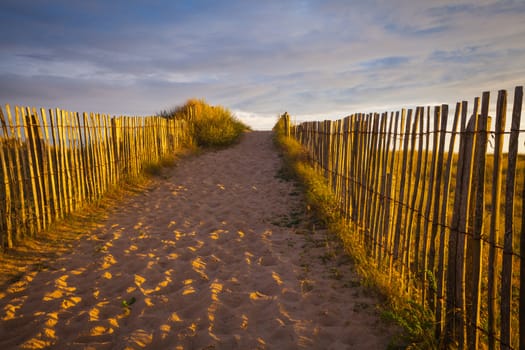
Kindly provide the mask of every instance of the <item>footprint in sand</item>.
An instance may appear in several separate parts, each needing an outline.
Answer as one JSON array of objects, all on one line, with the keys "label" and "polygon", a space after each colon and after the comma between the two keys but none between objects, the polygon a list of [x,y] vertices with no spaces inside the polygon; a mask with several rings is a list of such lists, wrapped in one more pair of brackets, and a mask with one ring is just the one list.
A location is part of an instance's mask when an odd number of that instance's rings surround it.
[{"label": "footprint in sand", "polygon": [[[271,132],[250,132],[234,147],[184,159],[175,167],[166,170],[166,176],[152,179],[152,190],[125,200],[125,205],[112,212],[91,236],[99,239],[82,240],[76,250],[61,257],[59,263],[64,271],[43,270],[17,288],[0,293],[0,307],[3,317],[0,327],[0,350],[30,345],[59,349],[322,349],[385,349],[397,330],[378,326],[380,319],[372,310],[354,312],[355,298],[351,289],[336,286],[345,282],[327,278],[327,268],[316,258],[308,259],[308,272],[305,265],[306,235],[296,235],[294,228],[270,224],[276,218],[288,217],[301,206],[302,197],[287,195],[298,190],[293,182],[282,181],[275,177],[282,164],[274,146]],[[56,278],[68,275],[53,300],[43,300],[57,289]],[[123,306],[122,302],[136,298],[134,305]]]}]

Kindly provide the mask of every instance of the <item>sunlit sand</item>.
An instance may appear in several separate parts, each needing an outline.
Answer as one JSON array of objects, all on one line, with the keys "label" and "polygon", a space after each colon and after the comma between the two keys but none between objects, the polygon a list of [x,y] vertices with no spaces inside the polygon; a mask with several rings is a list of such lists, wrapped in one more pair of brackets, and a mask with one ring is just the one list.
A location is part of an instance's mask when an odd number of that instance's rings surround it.
[{"label": "sunlit sand", "polygon": [[327,235],[324,229],[315,229],[294,183],[278,177],[281,161],[275,149],[269,132],[253,132],[245,135],[241,143],[229,149],[209,152],[182,160],[176,167],[168,169],[143,193],[128,199],[91,235],[75,244],[73,250],[48,263],[48,268],[29,273],[0,293],[0,348],[39,349],[43,348],[130,349],[385,349],[395,333],[394,326],[382,323],[374,305],[377,301],[358,285],[358,278],[336,239]]}]

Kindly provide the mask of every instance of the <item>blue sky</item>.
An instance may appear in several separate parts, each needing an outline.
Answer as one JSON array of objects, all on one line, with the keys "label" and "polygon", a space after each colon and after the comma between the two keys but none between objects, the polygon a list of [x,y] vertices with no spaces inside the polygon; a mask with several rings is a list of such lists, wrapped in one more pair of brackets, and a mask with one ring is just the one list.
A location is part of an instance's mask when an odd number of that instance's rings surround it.
[{"label": "blue sky", "polygon": [[190,97],[204,98],[211,104],[219,104],[229,108],[241,119],[257,129],[271,129],[279,114],[287,111],[298,120],[333,119],[357,112],[379,112],[405,107],[470,100],[485,90],[511,89],[525,83],[525,0],[443,0],[421,1],[396,0],[274,1],[172,1],[162,0],[140,1],[2,0],[0,4],[0,103],[124,115],[149,115],[183,103]]}]

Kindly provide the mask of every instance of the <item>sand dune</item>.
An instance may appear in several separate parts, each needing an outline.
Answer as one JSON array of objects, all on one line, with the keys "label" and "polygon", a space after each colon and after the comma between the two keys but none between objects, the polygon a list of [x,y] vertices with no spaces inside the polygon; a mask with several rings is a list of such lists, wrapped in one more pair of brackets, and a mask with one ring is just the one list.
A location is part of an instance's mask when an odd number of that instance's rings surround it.
[{"label": "sand dune", "polygon": [[157,179],[147,191],[129,199],[91,236],[78,242],[74,250],[49,263],[48,270],[28,273],[19,281],[0,293],[0,348],[117,349],[385,349],[394,333],[393,327],[381,322],[374,306],[375,300],[362,289],[347,257],[341,254],[339,243],[321,229],[314,229],[304,209],[301,196],[293,182],[284,181],[277,176],[281,163],[268,131],[245,134],[242,142],[235,147],[186,159]]}]

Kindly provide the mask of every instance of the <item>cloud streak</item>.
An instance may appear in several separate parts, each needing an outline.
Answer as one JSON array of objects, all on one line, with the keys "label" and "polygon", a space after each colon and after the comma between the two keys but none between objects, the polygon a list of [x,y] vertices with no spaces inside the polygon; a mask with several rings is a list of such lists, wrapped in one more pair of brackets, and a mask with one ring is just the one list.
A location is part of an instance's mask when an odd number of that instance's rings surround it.
[{"label": "cloud streak", "polygon": [[382,107],[455,101],[486,89],[512,88],[516,84],[523,84],[525,51],[523,18],[525,11],[524,1],[464,1],[460,4],[444,0],[430,2],[373,0],[363,1],[230,1],[218,3],[210,1],[135,1],[91,2],[5,0],[0,6],[0,103],[32,105],[119,114],[148,115],[181,103],[191,97],[204,97],[211,103],[227,106],[256,128],[271,128],[277,115],[286,110],[299,119],[343,116],[355,112],[376,110]]}]

